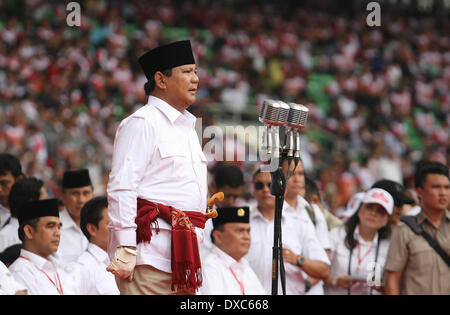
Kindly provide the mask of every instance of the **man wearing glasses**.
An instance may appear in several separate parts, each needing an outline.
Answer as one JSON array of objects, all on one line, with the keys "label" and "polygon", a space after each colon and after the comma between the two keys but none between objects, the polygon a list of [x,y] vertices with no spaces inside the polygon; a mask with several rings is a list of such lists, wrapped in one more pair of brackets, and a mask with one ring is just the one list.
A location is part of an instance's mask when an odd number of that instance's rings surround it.
[{"label": "man wearing glasses", "polygon": [[[305,294],[305,289],[303,272],[312,277],[320,279],[327,279],[329,272],[329,267],[330,263],[327,255],[317,238],[313,227],[305,225],[298,217],[282,215],[283,247],[283,254],[285,258],[286,282],[286,294]],[[249,252],[245,257],[259,278],[268,295],[271,293],[272,276],[272,250],[274,231],[275,198],[270,191],[271,175],[267,172],[262,172],[258,169],[253,176],[254,196],[257,202],[256,208],[252,209],[250,213],[251,238],[252,240]],[[291,256],[296,259],[291,260]]]}]

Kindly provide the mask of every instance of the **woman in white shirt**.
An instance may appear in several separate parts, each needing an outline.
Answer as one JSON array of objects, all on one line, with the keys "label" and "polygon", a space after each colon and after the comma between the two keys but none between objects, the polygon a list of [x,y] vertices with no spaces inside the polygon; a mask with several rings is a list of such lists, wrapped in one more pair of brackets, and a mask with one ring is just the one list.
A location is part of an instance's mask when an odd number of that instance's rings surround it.
[{"label": "woman in white shirt", "polygon": [[386,190],[374,188],[366,192],[360,207],[356,213],[348,219],[345,225],[336,228],[330,231],[331,253],[331,276],[326,280],[325,294],[343,294],[364,295],[379,294],[382,289],[381,277],[389,246],[389,240],[391,229],[388,221],[393,209],[393,198]]}]

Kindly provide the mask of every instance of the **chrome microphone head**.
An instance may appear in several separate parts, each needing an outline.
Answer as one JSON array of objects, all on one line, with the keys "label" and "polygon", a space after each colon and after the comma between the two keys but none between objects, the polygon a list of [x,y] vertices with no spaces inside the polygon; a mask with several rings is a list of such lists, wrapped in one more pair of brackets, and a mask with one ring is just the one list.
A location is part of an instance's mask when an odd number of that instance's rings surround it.
[{"label": "chrome microphone head", "polygon": [[287,123],[290,110],[290,106],[287,104],[281,101],[278,101],[279,107],[278,121],[279,125],[286,125],[286,123]]},{"label": "chrome microphone head", "polygon": [[297,104],[299,105],[301,109],[301,113],[299,117],[299,121],[298,122],[299,126],[302,126],[298,129],[303,129],[306,125],[308,115],[309,111],[309,109],[305,106],[301,104]]},{"label": "chrome microphone head", "polygon": [[276,124],[278,120],[279,110],[280,110],[280,106],[277,101],[268,99],[269,100],[264,100],[260,113],[259,118],[260,122],[264,123],[265,124]]}]

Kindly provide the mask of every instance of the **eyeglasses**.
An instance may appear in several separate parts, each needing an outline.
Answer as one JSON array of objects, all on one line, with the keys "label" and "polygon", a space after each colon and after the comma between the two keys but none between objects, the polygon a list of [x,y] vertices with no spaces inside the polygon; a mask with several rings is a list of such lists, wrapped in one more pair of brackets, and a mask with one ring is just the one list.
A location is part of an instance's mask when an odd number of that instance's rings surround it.
[{"label": "eyeglasses", "polygon": [[269,182],[265,183],[260,181],[256,181],[258,182],[255,182],[254,186],[255,190],[259,190],[263,189],[266,184],[269,189],[270,189],[270,187],[271,183]]}]

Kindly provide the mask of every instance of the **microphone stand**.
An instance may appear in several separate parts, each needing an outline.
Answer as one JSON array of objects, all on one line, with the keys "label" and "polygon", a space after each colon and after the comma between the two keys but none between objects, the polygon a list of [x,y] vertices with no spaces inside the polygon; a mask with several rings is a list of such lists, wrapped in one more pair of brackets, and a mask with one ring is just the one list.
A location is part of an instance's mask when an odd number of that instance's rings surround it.
[{"label": "microphone stand", "polygon": [[[285,295],[285,281],[284,264],[282,252],[281,231],[281,225],[282,211],[284,200],[284,194],[286,186],[286,179],[283,173],[281,165],[279,165],[278,169],[272,172],[271,173],[272,180],[271,189],[271,194],[275,196],[274,234],[273,250],[272,263],[272,295],[278,295],[278,272],[280,269],[281,282],[283,291],[283,295]],[[279,164],[283,163],[281,158]]]},{"label": "microphone stand", "polygon": [[[287,181],[290,177],[289,175],[285,176],[283,168],[284,155],[280,153],[279,164],[277,169],[271,173],[272,182],[271,183],[271,194],[275,196],[274,234],[272,264],[272,295],[278,295],[278,281],[280,277],[283,295],[286,295],[286,282],[284,262],[282,251],[282,233],[281,228],[282,212],[284,201],[284,197]],[[289,174],[290,160],[288,157],[288,166],[286,174]]]}]

